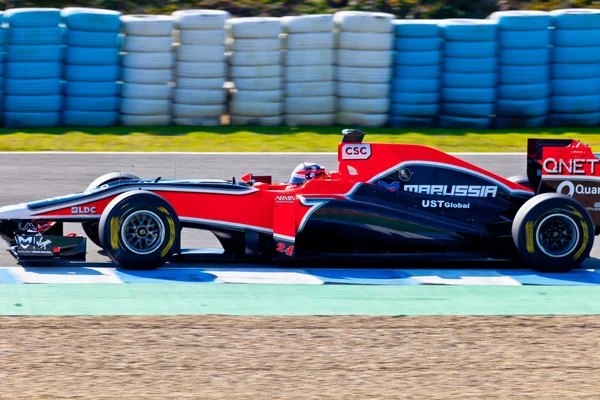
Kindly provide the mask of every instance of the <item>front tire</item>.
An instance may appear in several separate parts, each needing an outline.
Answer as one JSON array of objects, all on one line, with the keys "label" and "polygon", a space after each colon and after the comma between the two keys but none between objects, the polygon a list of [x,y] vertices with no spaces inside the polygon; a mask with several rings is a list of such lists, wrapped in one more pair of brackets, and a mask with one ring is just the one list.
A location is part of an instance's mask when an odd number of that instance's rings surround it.
[{"label": "front tire", "polygon": [[178,217],[169,203],[160,196],[148,191],[138,190],[124,193],[112,200],[102,214],[99,225],[100,238],[101,246],[112,261],[120,267],[128,269],[153,269],[159,267],[170,260],[172,256],[180,248],[180,233],[181,229]]},{"label": "front tire", "polygon": [[[94,189],[106,184],[121,180],[139,180],[140,178],[132,174],[116,172],[112,172],[101,176],[97,178],[87,186],[86,191]],[[87,238],[99,247],[102,247],[100,242],[99,227],[99,222],[94,221],[92,222],[84,222],[81,224],[85,234]]]},{"label": "front tire", "polygon": [[593,245],[594,235],[594,224],[587,210],[579,203],[570,197],[555,193],[546,193],[534,197],[527,201],[518,211],[513,222],[512,229],[513,240],[520,256],[528,266],[540,271],[549,272],[565,272],[576,268],[588,257]]}]

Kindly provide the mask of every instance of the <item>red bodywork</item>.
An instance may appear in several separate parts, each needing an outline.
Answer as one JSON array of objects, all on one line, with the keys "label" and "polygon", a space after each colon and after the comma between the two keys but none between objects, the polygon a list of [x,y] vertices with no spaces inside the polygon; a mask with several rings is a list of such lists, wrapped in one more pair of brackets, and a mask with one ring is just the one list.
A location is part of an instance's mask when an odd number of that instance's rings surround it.
[{"label": "red bodywork", "polygon": [[[271,184],[263,182],[255,182],[247,191],[226,193],[208,190],[181,190],[174,186],[167,189],[161,189],[159,184],[149,190],[161,196],[171,204],[182,222],[189,221],[202,221],[253,229],[259,231],[272,233],[274,237],[284,239],[288,242],[293,242],[303,223],[312,208],[319,204],[319,199],[343,199],[360,183],[375,182],[379,177],[398,167],[405,161],[422,161],[456,166],[484,175],[502,183],[511,189],[524,190],[520,185],[448,154],[425,146],[402,144],[356,143],[345,141],[338,145],[338,171],[329,173],[324,179],[311,180],[300,186],[290,187],[286,184]],[[95,217],[99,218],[107,206],[120,192],[95,201],[85,202],[84,198],[78,207],[94,210],[93,215],[85,215],[87,219]],[[66,219],[76,216],[70,206],[34,215],[41,220]],[[267,177],[262,177],[266,181],[271,180]],[[130,190],[136,189],[133,185]]]}]

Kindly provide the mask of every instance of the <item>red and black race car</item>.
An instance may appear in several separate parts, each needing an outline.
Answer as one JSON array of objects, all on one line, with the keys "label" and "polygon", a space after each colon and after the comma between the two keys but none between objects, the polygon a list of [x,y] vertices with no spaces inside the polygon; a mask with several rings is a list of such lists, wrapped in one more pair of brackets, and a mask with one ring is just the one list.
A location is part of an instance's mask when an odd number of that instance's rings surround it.
[{"label": "red and black race car", "polygon": [[223,247],[222,258],[270,261],[313,259],[398,261],[403,260],[519,260],[536,269],[548,271],[565,271],[576,267],[589,256],[600,221],[600,161],[587,146],[572,140],[528,140],[527,177],[504,178],[438,150],[420,145],[363,143],[364,132],[345,129],[338,150],[339,171],[328,173],[316,164],[304,164],[295,169],[289,183],[272,183],[269,176],[246,175],[239,180],[188,180],[142,179],[128,174],[114,173],[100,177],[81,193],[0,208],[0,232],[19,262],[85,258],[87,238],[62,234],[62,222],[81,222],[89,239],[100,246],[114,263],[124,268],[155,268],[173,259],[197,259],[204,252],[180,249],[181,227],[209,230],[218,238]]}]

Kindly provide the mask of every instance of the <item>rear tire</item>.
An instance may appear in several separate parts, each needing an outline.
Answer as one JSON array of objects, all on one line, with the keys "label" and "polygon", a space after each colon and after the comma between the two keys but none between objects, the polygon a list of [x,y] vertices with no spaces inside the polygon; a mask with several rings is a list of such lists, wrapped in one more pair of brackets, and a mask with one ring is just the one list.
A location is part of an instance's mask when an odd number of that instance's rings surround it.
[{"label": "rear tire", "polygon": [[[90,183],[86,189],[88,191],[95,189],[105,184],[108,184],[116,181],[123,180],[137,180],[141,178],[131,174],[117,172],[113,172],[101,176],[96,179],[91,183]],[[81,224],[85,234],[87,238],[99,247],[102,247],[100,242],[99,227],[99,222],[93,221],[95,222],[84,222]]]},{"label": "rear tire", "polygon": [[589,255],[594,241],[594,224],[587,210],[578,202],[567,196],[555,193],[546,193],[534,197],[527,201],[518,211],[512,225],[512,232],[513,240],[520,256],[528,266],[540,271],[549,272],[566,272],[578,267]]},{"label": "rear tire", "polygon": [[102,247],[110,259],[120,267],[128,269],[153,269],[165,264],[180,247],[180,233],[181,229],[179,220],[174,210],[168,202],[160,196],[148,191],[137,190],[124,193],[112,200],[102,214],[99,225],[100,239]]}]

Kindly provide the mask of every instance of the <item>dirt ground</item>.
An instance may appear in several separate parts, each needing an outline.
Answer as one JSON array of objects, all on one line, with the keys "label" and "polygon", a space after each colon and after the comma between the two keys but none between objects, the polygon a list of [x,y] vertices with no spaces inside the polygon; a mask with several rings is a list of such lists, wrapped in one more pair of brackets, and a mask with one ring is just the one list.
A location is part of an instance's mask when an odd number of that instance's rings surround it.
[{"label": "dirt ground", "polygon": [[600,399],[600,316],[571,317],[263,317],[173,316],[169,317],[0,317],[0,399],[251,399],[489,399]]}]

